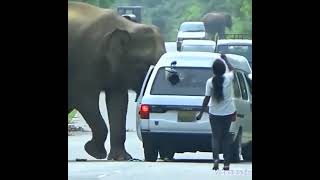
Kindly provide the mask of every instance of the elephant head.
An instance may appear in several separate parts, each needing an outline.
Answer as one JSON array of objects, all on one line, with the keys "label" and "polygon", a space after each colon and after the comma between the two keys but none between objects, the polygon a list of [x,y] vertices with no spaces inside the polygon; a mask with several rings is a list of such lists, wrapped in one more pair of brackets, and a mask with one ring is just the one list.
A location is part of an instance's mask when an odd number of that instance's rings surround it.
[{"label": "elephant head", "polygon": [[103,49],[105,56],[111,64],[111,70],[115,76],[118,81],[121,81],[121,85],[127,87],[125,88],[133,90],[137,93],[139,93],[145,76],[148,70],[150,65],[155,65],[161,56],[161,55],[165,53],[165,47],[163,38],[160,34],[159,29],[155,26],[146,25],[142,24],[134,24],[135,27],[129,30],[117,28],[113,32],[107,33],[104,37],[104,44]]}]

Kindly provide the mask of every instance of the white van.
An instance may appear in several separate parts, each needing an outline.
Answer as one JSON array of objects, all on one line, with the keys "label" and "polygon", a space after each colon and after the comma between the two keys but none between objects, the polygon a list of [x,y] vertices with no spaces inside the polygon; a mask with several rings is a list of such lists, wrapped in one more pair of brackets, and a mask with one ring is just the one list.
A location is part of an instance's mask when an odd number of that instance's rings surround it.
[{"label": "white van", "polygon": [[252,40],[246,39],[219,39],[216,44],[216,47],[215,52],[220,53],[229,54],[233,54],[240,55],[246,57],[251,67],[252,67]]},{"label": "white van", "polygon": [[181,51],[201,52],[212,52],[212,54],[215,50],[216,42],[215,42],[211,40],[184,40],[182,43],[181,47]]},{"label": "white van", "polygon": [[185,22],[181,23],[180,27],[179,27],[176,41],[177,45],[177,50],[180,51],[182,43],[185,40],[191,39],[196,40],[194,39],[202,40],[206,40],[210,39],[210,35],[206,32],[204,23],[202,22]]},{"label": "white van", "polygon": [[[143,142],[145,161],[157,161],[159,151],[160,157],[172,159],[175,153],[192,152],[212,152],[211,141],[211,129],[208,114],[204,113],[202,119],[197,121],[195,117],[201,108],[205,92],[206,80],[212,76],[212,65],[215,59],[219,58],[220,54],[216,53],[202,52],[171,52],[163,55],[155,66],[151,66],[147,74],[137,101],[137,132],[139,139]],[[252,142],[252,123],[251,100],[252,99],[251,80],[249,76],[252,72],[247,60],[243,57],[238,55],[226,54],[230,62],[235,69],[234,88],[234,98],[237,109],[237,120],[231,124],[230,133],[233,140],[232,148],[233,152],[233,161],[240,161],[241,149],[242,143]],[[243,158],[252,156],[248,154],[243,154]]]}]

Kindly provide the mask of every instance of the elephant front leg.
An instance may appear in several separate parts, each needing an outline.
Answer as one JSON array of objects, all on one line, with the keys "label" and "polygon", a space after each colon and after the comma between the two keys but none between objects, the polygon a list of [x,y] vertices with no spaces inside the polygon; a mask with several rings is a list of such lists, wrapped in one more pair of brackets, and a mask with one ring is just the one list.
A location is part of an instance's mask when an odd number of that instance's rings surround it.
[{"label": "elephant front leg", "polygon": [[104,145],[107,137],[108,131],[106,124],[100,113],[99,108],[99,94],[97,93],[88,93],[82,97],[81,102],[80,102],[78,107],[77,108],[91,129],[92,131],[92,139],[85,144],[85,149],[88,154],[96,158],[97,159],[105,159],[107,156],[107,152]]},{"label": "elephant front leg", "polygon": [[110,141],[111,147],[110,152],[108,156],[108,160],[115,160],[119,161],[132,159],[131,155],[127,153],[125,149],[126,131],[126,118],[128,103],[128,91],[126,90],[120,90],[122,91],[111,92],[113,91],[106,92],[106,102],[108,110],[108,114],[110,127]]}]

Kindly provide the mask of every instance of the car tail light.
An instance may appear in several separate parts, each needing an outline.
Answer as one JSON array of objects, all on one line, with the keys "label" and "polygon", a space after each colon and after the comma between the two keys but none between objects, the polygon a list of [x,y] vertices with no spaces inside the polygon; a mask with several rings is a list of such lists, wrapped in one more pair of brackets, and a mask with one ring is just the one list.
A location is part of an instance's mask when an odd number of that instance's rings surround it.
[{"label": "car tail light", "polygon": [[150,110],[150,106],[145,104],[142,104],[140,107],[140,111],[139,112],[141,120],[142,119],[149,119]]}]

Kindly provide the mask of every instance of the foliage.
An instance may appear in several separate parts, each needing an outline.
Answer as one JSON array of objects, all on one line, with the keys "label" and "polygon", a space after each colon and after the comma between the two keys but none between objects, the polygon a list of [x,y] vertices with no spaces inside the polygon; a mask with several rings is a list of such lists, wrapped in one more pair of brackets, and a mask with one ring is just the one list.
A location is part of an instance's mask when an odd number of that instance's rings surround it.
[{"label": "foliage", "polygon": [[130,5],[143,6],[142,19],[143,23],[157,25],[161,30],[161,32],[165,38],[166,41],[175,41],[176,39],[177,30],[180,24],[185,21],[200,21],[201,17],[205,14],[209,12],[216,11],[220,11],[228,13],[232,16],[233,26],[231,30],[227,30],[227,33],[243,33],[252,34],[252,0],[185,0],[181,1],[173,0],[75,0],[78,1],[86,2],[90,4],[105,8],[111,8],[115,10],[117,6]]}]

